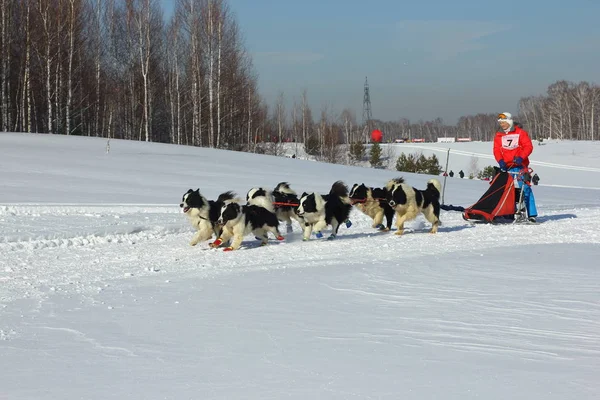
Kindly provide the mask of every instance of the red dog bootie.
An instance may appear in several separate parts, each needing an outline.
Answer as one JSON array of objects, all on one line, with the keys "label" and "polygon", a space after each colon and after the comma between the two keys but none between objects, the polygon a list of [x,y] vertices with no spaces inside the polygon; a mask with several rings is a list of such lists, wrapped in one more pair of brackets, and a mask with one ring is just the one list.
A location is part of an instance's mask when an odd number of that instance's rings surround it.
[{"label": "red dog bootie", "polygon": [[218,247],[222,244],[222,240],[220,238],[218,239],[217,239],[212,243],[209,244],[209,247],[214,248]]}]

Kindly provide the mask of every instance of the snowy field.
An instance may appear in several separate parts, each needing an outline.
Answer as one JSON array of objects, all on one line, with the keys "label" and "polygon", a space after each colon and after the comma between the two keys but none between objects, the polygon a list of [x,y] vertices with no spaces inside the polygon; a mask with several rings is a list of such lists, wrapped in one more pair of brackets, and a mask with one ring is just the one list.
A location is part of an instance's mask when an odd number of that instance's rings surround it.
[{"label": "snowy field", "polygon": [[[272,186],[286,180],[298,191],[327,192],[335,180],[381,187],[388,179],[402,175],[411,185],[424,188],[428,176],[200,148],[111,140],[108,155],[105,139],[0,133],[0,399],[443,399],[447,400],[566,399],[600,399],[600,190],[600,145],[589,142],[552,142],[535,148],[532,165],[542,178],[535,190],[541,225],[469,225],[455,212],[442,212],[440,233],[431,236],[423,216],[408,224],[405,236],[374,232],[369,219],[354,209],[351,228],[341,227],[338,239],[302,241],[298,224],[285,240],[262,247],[249,235],[241,250],[227,253],[189,244],[194,232],[178,206],[184,191],[198,188],[209,199],[229,189],[243,196],[253,186]],[[447,180],[446,203],[469,206],[485,192],[488,182],[455,178]],[[491,143],[460,143],[449,160],[454,171],[469,165],[474,153],[480,154],[480,168],[491,163]]]}]

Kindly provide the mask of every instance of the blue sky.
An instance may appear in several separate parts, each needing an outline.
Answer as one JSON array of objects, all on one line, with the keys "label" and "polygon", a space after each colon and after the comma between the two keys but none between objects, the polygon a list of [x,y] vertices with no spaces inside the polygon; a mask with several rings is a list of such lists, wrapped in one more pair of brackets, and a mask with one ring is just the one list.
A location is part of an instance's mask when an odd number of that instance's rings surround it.
[{"label": "blue sky", "polygon": [[[505,0],[497,3],[478,0],[423,0],[419,1],[381,0],[362,1],[348,0],[227,0],[235,15],[258,74],[261,93],[271,106],[281,91],[290,104],[306,90],[315,116],[324,105],[337,112],[347,107],[355,110],[359,123],[362,117],[364,77],[369,79],[373,118],[395,120],[404,117],[414,120],[441,117],[448,123],[455,123],[459,116],[484,112],[516,112],[519,97],[544,94],[548,85],[560,79],[600,83],[600,24],[597,18],[600,13],[600,0]],[[167,14],[175,0],[161,0]]]}]

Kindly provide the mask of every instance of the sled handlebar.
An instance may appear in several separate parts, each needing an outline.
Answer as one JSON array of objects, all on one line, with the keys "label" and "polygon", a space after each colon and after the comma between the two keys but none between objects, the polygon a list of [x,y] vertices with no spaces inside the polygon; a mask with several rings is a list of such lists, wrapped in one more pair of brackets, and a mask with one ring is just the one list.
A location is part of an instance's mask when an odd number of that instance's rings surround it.
[{"label": "sled handlebar", "polygon": [[533,169],[527,167],[517,171],[507,171],[512,177],[518,181],[524,182],[525,184],[530,185]]},{"label": "sled handlebar", "polygon": [[[526,167],[518,171],[508,171],[510,170],[504,171],[512,175],[522,175],[526,173],[530,173],[529,174],[533,173],[534,170],[532,168]],[[512,168],[511,166],[510,168]]]}]

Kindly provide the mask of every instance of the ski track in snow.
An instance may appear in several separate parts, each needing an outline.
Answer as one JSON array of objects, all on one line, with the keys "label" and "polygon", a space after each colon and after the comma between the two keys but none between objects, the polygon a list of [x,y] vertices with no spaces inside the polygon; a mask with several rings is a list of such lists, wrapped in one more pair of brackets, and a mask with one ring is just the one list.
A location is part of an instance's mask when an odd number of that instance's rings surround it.
[{"label": "ski track in snow", "polygon": [[[23,298],[41,299],[49,292],[91,294],[100,291],[113,280],[161,273],[175,275],[190,273],[203,277],[270,269],[293,268],[295,264],[319,267],[337,264],[349,255],[354,263],[373,264],[370,252],[377,251],[379,259],[401,261],[420,257],[435,258],[445,253],[464,253],[478,255],[474,242],[483,247],[505,247],[563,243],[600,243],[600,208],[564,207],[545,208],[540,225],[472,225],[462,220],[460,212],[442,212],[442,224],[437,235],[428,234],[430,226],[422,216],[406,224],[406,234],[399,237],[390,232],[378,232],[371,228],[371,220],[356,210],[352,211],[353,227],[342,226],[336,241],[312,239],[303,243],[299,226],[294,221],[294,231],[282,242],[273,241],[268,247],[257,247],[258,243],[251,235],[245,238],[242,249],[228,253],[208,248],[208,241],[191,248],[189,244],[194,232],[186,217],[174,205],[87,205],[67,204],[41,205],[15,204],[0,207],[0,225],[4,236],[0,236],[0,302],[6,303]],[[573,234],[561,235],[562,229]],[[352,246],[350,256],[347,247]]]}]

